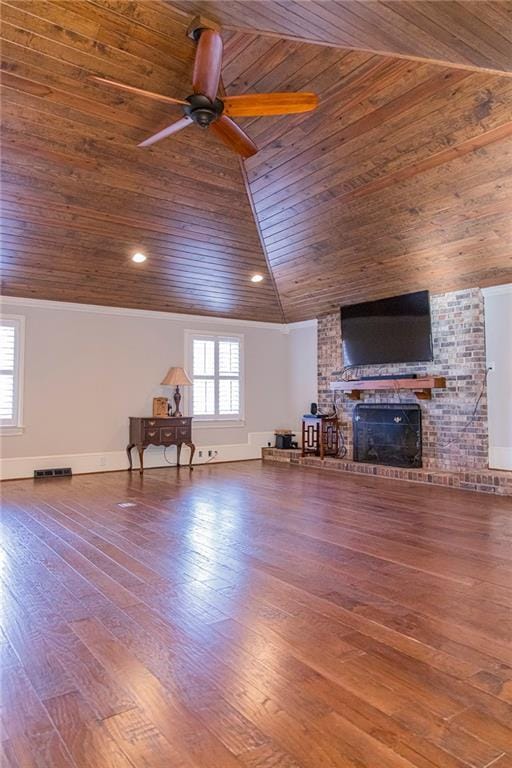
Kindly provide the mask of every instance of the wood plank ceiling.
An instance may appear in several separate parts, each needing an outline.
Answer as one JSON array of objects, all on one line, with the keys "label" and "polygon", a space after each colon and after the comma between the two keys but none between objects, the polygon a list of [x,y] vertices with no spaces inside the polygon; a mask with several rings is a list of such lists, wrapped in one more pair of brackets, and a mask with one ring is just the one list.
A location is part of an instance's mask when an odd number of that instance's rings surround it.
[{"label": "wood plank ceiling", "polygon": [[264,32],[269,35],[344,48],[437,62],[456,67],[512,73],[511,37],[512,25],[512,3],[508,0],[166,0],[172,6],[192,15],[202,14],[221,23],[226,30],[253,32]]},{"label": "wood plank ceiling", "polygon": [[[129,2],[122,0],[6,0],[2,3],[3,71],[3,290],[5,294],[276,321],[306,319],[350,302],[424,288],[437,291],[512,281],[511,229],[512,199],[512,76],[468,68],[502,71],[512,67],[512,20],[510,3],[441,3],[355,3],[322,1],[316,25],[308,22],[312,2],[215,2],[213,10],[207,3]],[[272,272],[268,271],[237,159],[212,137],[192,128],[147,150],[136,149],[137,141],[171,121],[168,108],[146,100],[110,91],[86,80],[88,74],[97,73],[176,97],[188,94],[194,49],[184,32],[195,9],[205,9],[231,27],[270,29],[271,35],[225,31],[224,83],[228,92],[310,89],[320,94],[321,107],[311,115],[240,120],[261,151],[245,163],[253,205]],[[408,34],[397,24],[394,37],[388,23],[375,24],[400,6]],[[275,38],[275,34],[302,37],[307,35],[356,50]],[[133,266],[128,256],[140,248],[150,257],[144,265]],[[458,21],[461,7],[469,11],[455,36],[447,19]],[[407,55],[452,63],[451,67],[401,58]],[[329,38],[327,20],[338,17],[336,40]],[[267,278],[257,287],[248,281],[254,271]],[[364,47],[396,54],[388,57],[365,51]],[[366,36],[346,37],[357,26]],[[359,14],[359,22],[348,23],[347,13]],[[436,38],[432,28],[448,30]]]},{"label": "wood plank ceiling", "polygon": [[[185,36],[189,19],[158,2],[127,3],[105,0],[99,2],[20,0],[2,3],[3,221],[3,294],[179,312],[282,321],[282,310],[267,268],[236,156],[211,136],[194,127],[152,149],[138,150],[136,143],[181,116],[181,112],[143,98],[129,96],[87,81],[88,74],[100,74],[144,88],[182,98],[189,93],[195,45]],[[132,264],[129,256],[140,249],[149,257],[145,264]],[[254,286],[249,278],[256,271],[267,278]]]},{"label": "wood plank ceiling", "polygon": [[227,91],[298,89],[314,90],[321,98],[321,107],[306,116],[239,120],[261,150],[245,163],[258,220],[287,320],[298,320],[331,311],[344,304],[427,288],[434,292],[512,281],[512,78],[294,42],[281,43],[271,38],[234,33],[226,43],[227,55],[224,76]]}]

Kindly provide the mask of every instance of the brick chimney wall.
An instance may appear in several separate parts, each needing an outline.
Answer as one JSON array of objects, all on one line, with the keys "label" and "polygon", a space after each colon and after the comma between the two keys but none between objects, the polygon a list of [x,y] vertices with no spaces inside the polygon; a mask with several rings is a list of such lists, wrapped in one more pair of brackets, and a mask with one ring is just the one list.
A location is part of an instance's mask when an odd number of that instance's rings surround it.
[{"label": "brick chimney wall", "polygon": [[[484,383],[486,369],[483,296],[479,288],[430,296],[431,302],[434,361],[428,363],[367,366],[349,370],[346,374],[348,378],[356,378],[360,375],[375,375],[413,373],[447,377],[446,389],[433,390],[431,401],[418,401],[413,393],[407,390],[371,391],[361,393],[361,402],[374,403],[418,402],[422,410],[423,432],[423,462],[425,468],[448,470],[468,468],[486,468],[488,463],[487,396],[485,388],[473,421],[471,419],[476,402]],[[318,319],[318,396],[321,409],[328,412],[332,404],[333,394],[329,388],[330,383],[341,379],[342,364],[340,313],[336,312]],[[348,451],[347,457],[352,458],[352,414],[355,403],[341,393],[335,393]]]}]

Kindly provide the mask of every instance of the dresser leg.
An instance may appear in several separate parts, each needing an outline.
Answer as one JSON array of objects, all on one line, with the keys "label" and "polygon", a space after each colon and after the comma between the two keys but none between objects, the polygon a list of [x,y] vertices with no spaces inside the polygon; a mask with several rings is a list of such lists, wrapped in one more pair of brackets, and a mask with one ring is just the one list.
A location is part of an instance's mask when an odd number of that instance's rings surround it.
[{"label": "dresser leg", "polygon": [[195,451],[195,444],[191,442],[186,442],[188,443],[184,443],[190,448],[189,469],[193,471],[193,468],[192,463]]},{"label": "dresser leg", "polygon": [[139,471],[142,476],[144,469],[143,464],[143,460],[144,446],[142,445],[138,445],[137,448],[139,456],[140,464],[140,469]]},{"label": "dresser leg", "polygon": [[134,444],[128,444],[126,449],[129,463],[129,471],[132,471],[133,467],[132,460],[132,455],[131,451],[134,446]]},{"label": "dresser leg", "polygon": [[180,460],[182,443],[178,443],[177,446],[177,468],[181,467],[180,466]]}]

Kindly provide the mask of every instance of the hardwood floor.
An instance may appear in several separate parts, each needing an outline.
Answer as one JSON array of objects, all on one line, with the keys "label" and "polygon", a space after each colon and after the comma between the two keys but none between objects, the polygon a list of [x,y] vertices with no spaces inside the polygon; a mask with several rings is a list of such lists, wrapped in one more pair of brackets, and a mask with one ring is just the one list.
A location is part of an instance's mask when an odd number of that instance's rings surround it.
[{"label": "hardwood floor", "polygon": [[6,768],[83,768],[434,768],[509,768],[512,764],[512,500],[390,481],[250,462],[184,470],[150,470],[143,476],[114,473],[45,481],[19,481],[4,483],[1,559],[2,613],[2,736],[0,762]]}]

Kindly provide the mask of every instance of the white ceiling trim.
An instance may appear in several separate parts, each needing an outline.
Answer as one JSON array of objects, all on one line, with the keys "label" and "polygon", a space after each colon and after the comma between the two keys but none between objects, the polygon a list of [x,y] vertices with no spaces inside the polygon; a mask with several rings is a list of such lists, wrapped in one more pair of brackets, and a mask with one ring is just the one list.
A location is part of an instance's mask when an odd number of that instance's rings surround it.
[{"label": "white ceiling trim", "polygon": [[205,323],[223,326],[240,326],[266,328],[283,332],[288,328],[286,324],[243,319],[216,317],[217,316],[185,314],[139,309],[55,301],[22,297],[0,296],[0,310],[5,313],[11,307],[18,307],[37,308],[49,310],[60,310],[129,317],[178,321],[185,323]]}]

